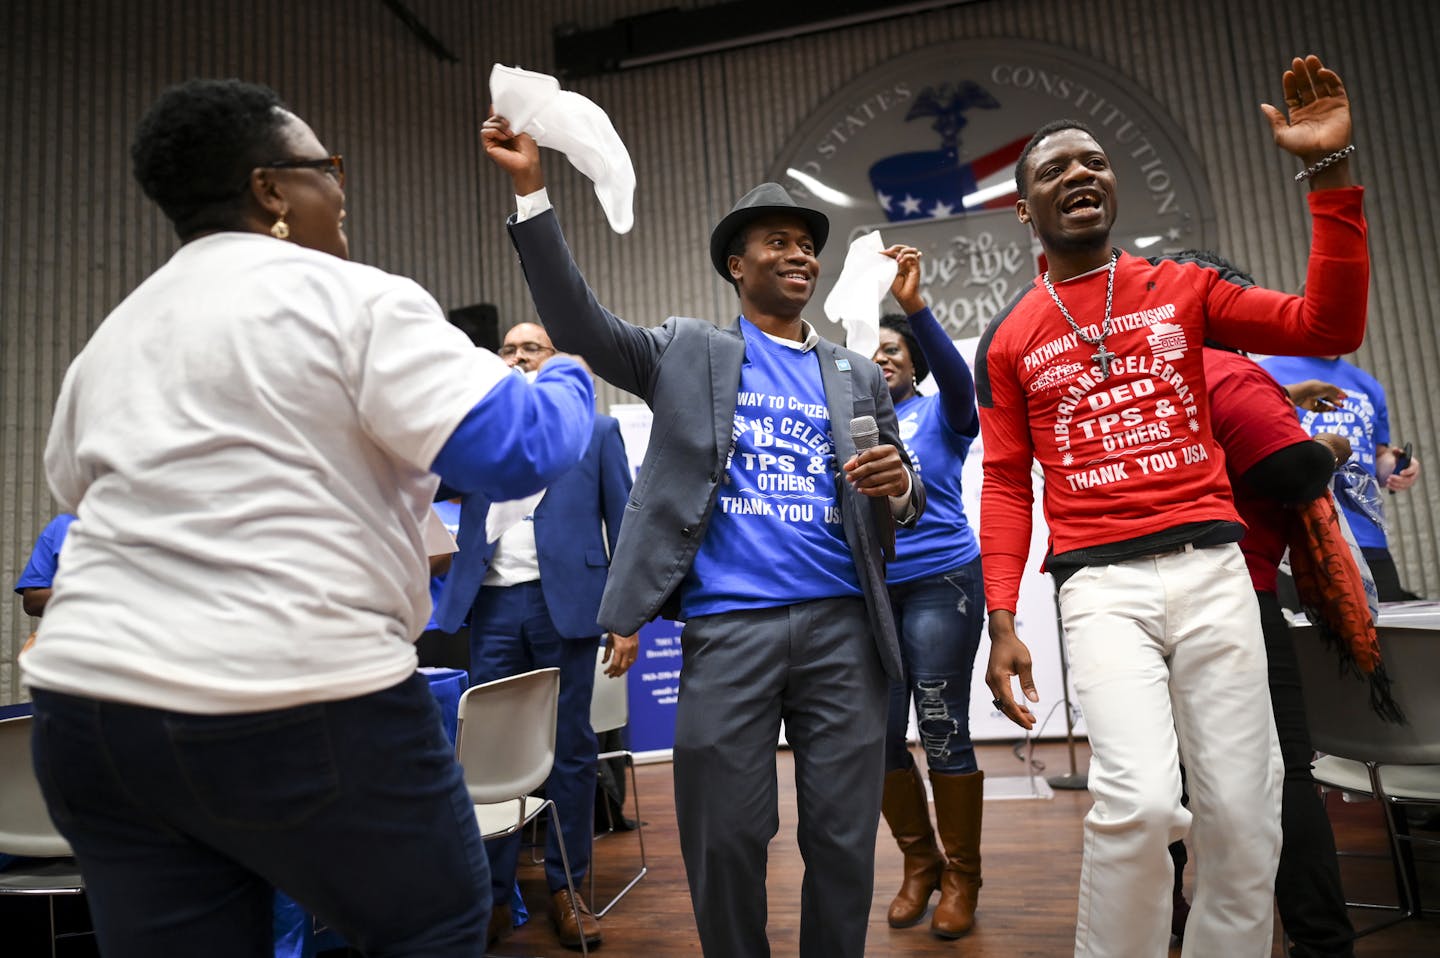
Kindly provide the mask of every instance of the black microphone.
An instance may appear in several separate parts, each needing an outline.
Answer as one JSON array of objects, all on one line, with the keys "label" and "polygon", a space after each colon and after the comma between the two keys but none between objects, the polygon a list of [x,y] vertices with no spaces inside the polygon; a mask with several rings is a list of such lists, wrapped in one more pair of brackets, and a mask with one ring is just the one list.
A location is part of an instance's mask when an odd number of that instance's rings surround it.
[{"label": "black microphone", "polygon": [[[874,416],[864,415],[852,418],[850,425],[851,434],[858,453],[879,445],[879,428]],[[884,557],[888,561],[894,561],[894,520],[887,500],[874,512],[880,525],[880,543]]]}]

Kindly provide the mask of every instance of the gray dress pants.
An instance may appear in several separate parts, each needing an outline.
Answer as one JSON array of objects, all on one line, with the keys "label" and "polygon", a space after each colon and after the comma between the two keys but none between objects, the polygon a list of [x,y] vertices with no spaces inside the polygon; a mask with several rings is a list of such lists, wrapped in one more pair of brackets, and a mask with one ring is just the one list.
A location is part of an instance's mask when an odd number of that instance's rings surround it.
[{"label": "gray dress pants", "polygon": [[859,958],[863,955],[873,890],[874,854],[883,781],[883,751],[888,685],[873,641],[863,598],[820,599],[795,605],[691,618],[681,635],[684,659],[678,703],[674,758],[675,799],[681,843],[702,950],[711,958],[761,958],[768,957],[766,879],[767,845],[778,830],[776,752],[781,719],[793,751],[798,809],[798,842],[805,864],[801,903],[801,958]]}]

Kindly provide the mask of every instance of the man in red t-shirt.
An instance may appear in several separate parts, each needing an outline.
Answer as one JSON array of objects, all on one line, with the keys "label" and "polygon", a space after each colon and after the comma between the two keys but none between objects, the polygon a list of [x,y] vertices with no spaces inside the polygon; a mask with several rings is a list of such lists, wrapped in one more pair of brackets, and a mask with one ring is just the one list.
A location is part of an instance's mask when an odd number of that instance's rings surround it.
[{"label": "man in red t-shirt", "polygon": [[[1314,56],[1295,60],[1283,78],[1288,114],[1264,105],[1277,145],[1304,161],[1314,228],[1307,295],[1302,298],[1226,282],[1216,271],[1174,262],[1151,263],[1112,248],[1116,181],[1104,150],[1088,130],[1071,120],[1038,130],[1017,162],[1018,218],[1032,227],[1048,259],[1048,272],[998,316],[981,339],[975,367],[985,453],[980,532],[992,646],[987,680],[999,709],[1027,729],[1035,717],[1010,689],[1017,674],[1028,701],[1037,701],[1028,651],[1016,633],[1014,611],[1030,536],[1032,461],[1042,465],[1051,546],[1046,566],[1056,575],[1072,679],[1086,717],[1093,752],[1088,782],[1095,802],[1086,820],[1075,954],[1163,956],[1167,950],[1171,870],[1165,846],[1189,832],[1199,860],[1196,901],[1185,940],[1185,955],[1259,955],[1270,949],[1274,876],[1278,857],[1281,763],[1270,706],[1258,610],[1237,542],[1243,533],[1211,431],[1201,347],[1206,335],[1255,351],[1332,353],[1353,350],[1363,338],[1368,267],[1360,189],[1350,183],[1350,106],[1340,79]],[[1191,808],[1180,806],[1179,752],[1191,773]]]}]

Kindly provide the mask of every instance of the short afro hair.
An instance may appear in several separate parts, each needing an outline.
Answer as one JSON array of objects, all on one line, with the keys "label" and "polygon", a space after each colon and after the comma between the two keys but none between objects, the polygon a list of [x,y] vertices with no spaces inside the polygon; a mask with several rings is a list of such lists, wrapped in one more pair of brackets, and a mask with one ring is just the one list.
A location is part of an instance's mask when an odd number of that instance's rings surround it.
[{"label": "short afro hair", "polygon": [[232,229],[239,225],[246,205],[245,194],[251,169],[284,158],[284,127],[288,118],[284,103],[271,88],[234,79],[193,79],[164,90],[139,122],[131,152],[134,176],[146,195],[157,203],[183,240],[205,230]]},{"label": "short afro hair", "polygon": [[1078,130],[1090,136],[1098,141],[1098,137],[1090,127],[1081,121],[1067,118],[1048,122],[1037,130],[1026,144],[1017,160],[1014,173],[1017,191],[1021,199],[1027,198],[1028,184],[1025,173],[1025,167],[1033,151],[1043,139],[1055,133],[1071,129]]},{"label": "short afro hair", "polygon": [[914,379],[917,384],[927,378],[930,370],[926,359],[907,317],[897,312],[881,316],[880,327],[895,332],[900,335],[906,346],[914,371]]}]

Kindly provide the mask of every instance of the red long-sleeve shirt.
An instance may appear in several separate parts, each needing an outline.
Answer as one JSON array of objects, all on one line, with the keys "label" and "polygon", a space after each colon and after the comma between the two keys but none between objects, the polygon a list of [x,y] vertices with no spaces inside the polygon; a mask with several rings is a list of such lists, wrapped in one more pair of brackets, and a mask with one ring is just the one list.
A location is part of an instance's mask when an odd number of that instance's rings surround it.
[{"label": "red long-sleeve shirt", "polygon": [[[1108,379],[1100,379],[1093,346],[1076,337],[1040,281],[991,322],[978,347],[975,368],[984,450],[984,480],[981,492],[980,536],[988,609],[1014,611],[1031,531],[1031,462],[1039,461],[1045,480],[1044,508],[1053,553],[1129,540],[1193,522],[1237,520],[1221,454],[1211,435],[1201,344],[1206,336],[1257,353],[1323,355],[1352,352],[1363,340],[1369,272],[1361,187],[1309,193],[1313,233],[1305,297],[1228,283],[1217,271],[1189,263],[1157,263],[1121,253],[1115,275],[1111,330],[1104,347],[1116,356]],[[1107,275],[1103,268],[1055,286],[1074,319],[1094,338],[1104,316]]]}]

